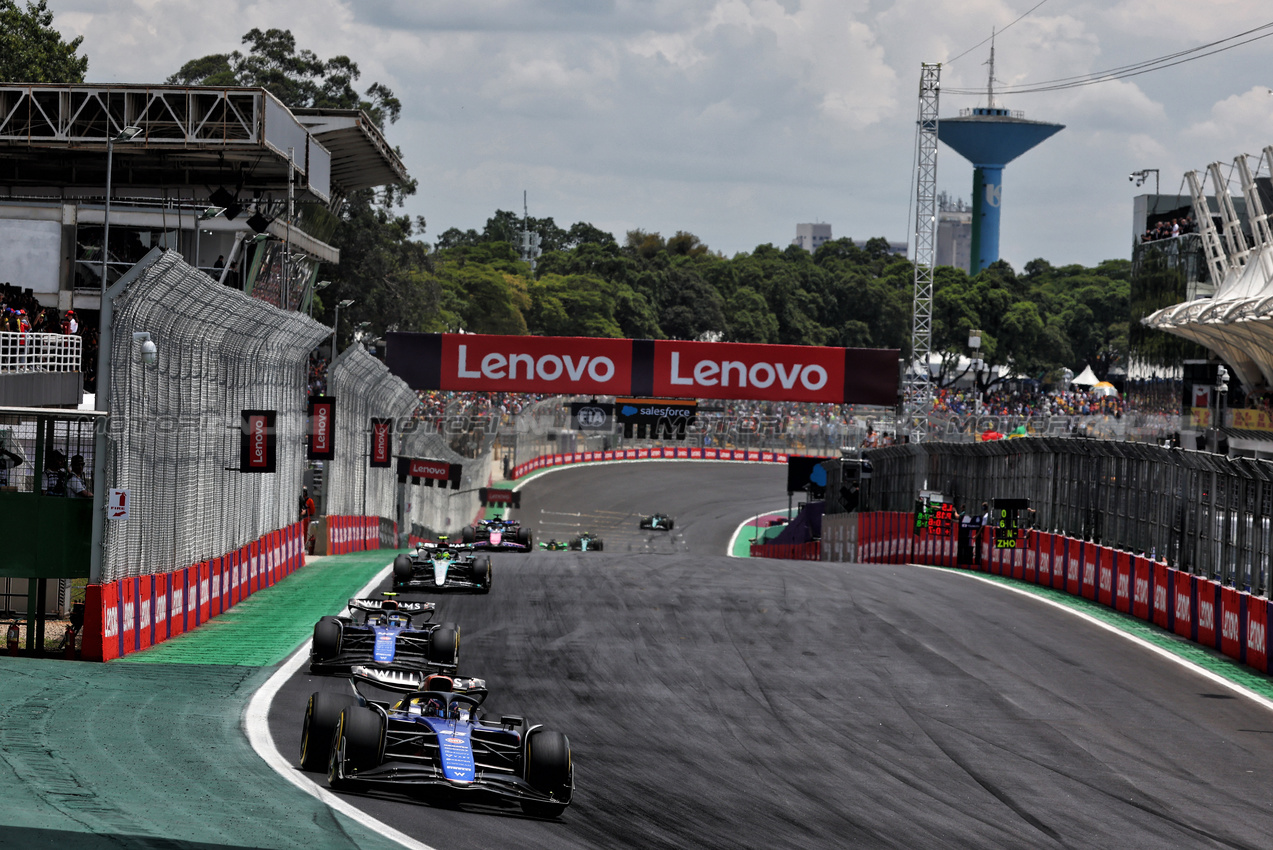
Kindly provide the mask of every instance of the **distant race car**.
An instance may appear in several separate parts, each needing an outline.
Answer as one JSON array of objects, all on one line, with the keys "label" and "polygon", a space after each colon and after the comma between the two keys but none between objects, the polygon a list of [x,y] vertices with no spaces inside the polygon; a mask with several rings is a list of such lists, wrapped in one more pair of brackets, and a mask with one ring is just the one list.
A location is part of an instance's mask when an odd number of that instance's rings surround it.
[{"label": "distant race car", "polygon": [[422,542],[414,552],[398,555],[393,562],[393,587],[395,591],[451,591],[489,593],[492,579],[491,559],[489,555],[476,555],[471,546],[448,543],[444,537],[435,542]]},{"label": "distant race car", "polygon": [[564,551],[568,549],[568,544],[565,542],[554,539],[545,542],[540,542],[538,547],[551,551]]},{"label": "distant race car", "polygon": [[603,541],[591,532],[584,532],[579,535],[571,539],[568,545],[569,550],[584,551],[603,551]]},{"label": "distant race car", "polygon": [[533,550],[533,539],[529,529],[521,528],[519,521],[504,519],[497,515],[493,518],[481,520],[474,526],[466,527],[462,533],[462,542],[479,550],[490,551],[509,551],[523,553],[528,553]]},{"label": "distant race car", "polygon": [[[353,695],[323,691],[312,693],[306,709],[302,734],[300,765],[306,771],[327,771],[329,785],[336,790],[384,790],[416,795],[434,792],[455,801],[517,803],[528,816],[558,817],[572,801],[574,785],[570,743],[564,734],[526,725],[522,716],[503,716],[497,721],[482,720],[480,707],[488,694],[484,680],[405,671],[355,667],[352,672]],[[402,697],[385,701],[372,700],[363,691],[368,685],[370,690],[402,692]]]},{"label": "distant race car", "polygon": [[324,616],[315,624],[310,655],[310,673],[347,675],[355,665],[380,664],[406,665],[438,671],[454,671],[458,666],[459,627],[452,623],[437,624],[424,622],[433,616],[434,603],[400,602],[387,593],[385,599],[350,599],[348,603],[352,616]]},{"label": "distant race car", "polygon": [[640,529],[661,530],[671,531],[674,527],[674,519],[663,513],[657,513],[643,517],[640,522]]}]

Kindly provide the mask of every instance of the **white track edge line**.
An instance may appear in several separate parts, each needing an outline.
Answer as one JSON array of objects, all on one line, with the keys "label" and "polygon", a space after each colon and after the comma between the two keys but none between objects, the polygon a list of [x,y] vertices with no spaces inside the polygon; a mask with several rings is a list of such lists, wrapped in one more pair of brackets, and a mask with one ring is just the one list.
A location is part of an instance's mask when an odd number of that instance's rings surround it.
[{"label": "white track edge line", "polygon": [[1015,587],[1008,583],[999,581],[967,571],[927,565],[911,564],[916,567],[964,576],[1023,595],[1059,609],[1115,634],[1181,666],[1254,702],[1267,710],[1273,711],[1273,701],[1247,688],[1166,649],[1128,632],[1115,625],[1078,610],[1062,602],[1056,601],[1032,592],[1028,589]]},{"label": "white track edge line", "polygon": [[[270,707],[279,690],[308,660],[308,654],[312,639],[307,639],[280,667],[253,696],[244,713],[242,724],[251,745],[256,752],[273,770],[302,791],[317,798],[331,808],[372,831],[411,850],[437,850],[369,815],[347,801],[312,781],[279,751],[269,729],[268,719]],[[387,576],[392,567],[389,563],[357,593],[355,597],[365,597]]]},{"label": "white track edge line", "polygon": [[[734,555],[734,548],[738,538],[746,527],[761,517],[777,512],[780,510],[787,511],[791,509],[781,508],[763,512],[755,515],[749,518],[739,525],[731,537],[727,549],[727,556],[732,557],[741,558],[746,556]],[[788,520],[792,519],[789,514]]]}]

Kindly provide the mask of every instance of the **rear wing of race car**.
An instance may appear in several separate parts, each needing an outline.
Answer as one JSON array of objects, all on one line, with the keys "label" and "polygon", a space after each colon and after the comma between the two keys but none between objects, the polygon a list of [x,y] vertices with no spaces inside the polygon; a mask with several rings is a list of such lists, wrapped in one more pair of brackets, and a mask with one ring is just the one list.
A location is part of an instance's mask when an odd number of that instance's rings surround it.
[{"label": "rear wing of race car", "polygon": [[[435,603],[429,602],[399,602],[395,600],[390,600],[366,598],[350,598],[348,602],[348,608],[352,611],[356,610],[373,613],[378,613],[384,611],[395,611],[413,616],[418,614],[434,612],[436,607]],[[387,608],[385,602],[393,602]]]},{"label": "rear wing of race car", "polygon": [[[378,667],[359,666],[351,667],[351,679],[356,691],[359,683],[369,684],[381,689],[404,693],[416,692],[425,690],[426,680],[434,674],[417,668],[388,666]],[[459,677],[446,675],[442,677],[450,681],[451,692],[475,695],[484,695],[489,691],[484,679],[473,677]]]}]

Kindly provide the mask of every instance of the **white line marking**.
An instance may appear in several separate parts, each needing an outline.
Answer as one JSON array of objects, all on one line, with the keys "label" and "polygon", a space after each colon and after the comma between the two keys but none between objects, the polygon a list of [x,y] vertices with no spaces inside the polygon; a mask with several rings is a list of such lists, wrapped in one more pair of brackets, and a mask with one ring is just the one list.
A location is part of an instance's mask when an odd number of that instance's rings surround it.
[{"label": "white line marking", "polygon": [[541,515],[553,515],[562,516],[581,517],[583,513],[573,512],[566,512],[548,511],[541,509],[540,512]]},{"label": "white line marking", "polygon": [[[795,509],[784,508],[771,510],[752,516],[739,525],[731,537],[727,550],[727,555],[731,557],[745,557],[734,554],[734,548],[738,538],[746,528],[761,517],[768,516],[775,513],[788,513],[788,518]],[[761,527],[759,531],[763,532],[765,527]]]},{"label": "white line marking", "polygon": [[[279,751],[269,729],[268,718],[270,705],[285,682],[307,663],[311,640],[307,639],[253,696],[246,709],[242,721],[243,727],[254,750],[274,771],[304,792],[316,797],[330,807],[374,832],[411,850],[437,850],[372,817],[329,790],[318,785]],[[376,586],[387,577],[392,567],[390,563],[354,596],[358,598],[367,597]]]},{"label": "white line marking", "polygon": [[1085,613],[1063,603],[1036,594],[1025,588],[1019,588],[968,571],[916,564],[910,564],[916,567],[961,575],[1017,593],[1064,611],[1136,644],[1146,649],[1242,696],[1273,712],[1273,701],[1203,667],[1166,649],[1127,632],[1115,625]]}]

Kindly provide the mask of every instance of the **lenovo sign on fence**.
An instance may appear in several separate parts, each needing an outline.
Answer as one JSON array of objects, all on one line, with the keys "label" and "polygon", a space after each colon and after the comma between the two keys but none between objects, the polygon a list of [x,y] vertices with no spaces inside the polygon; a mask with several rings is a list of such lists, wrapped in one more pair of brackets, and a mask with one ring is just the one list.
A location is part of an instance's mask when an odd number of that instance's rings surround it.
[{"label": "lenovo sign on fence", "polygon": [[241,415],[241,432],[240,473],[272,473],[276,472],[277,444],[276,430],[277,412],[272,410],[242,410]]},{"label": "lenovo sign on fence", "polygon": [[417,390],[503,391],[684,398],[742,399],[892,405],[898,401],[898,350],[728,343],[486,335],[389,333],[386,361],[391,371]]},{"label": "lenovo sign on fence", "polygon": [[389,418],[371,418],[370,468],[389,468],[392,464],[392,432],[393,420]]},{"label": "lenovo sign on fence", "polygon": [[307,456],[309,460],[334,460],[334,434],[335,400],[332,396],[311,396],[309,400],[309,423],[307,447]]}]

